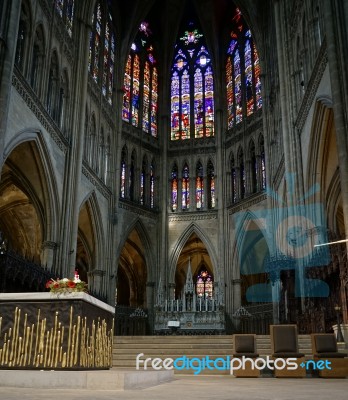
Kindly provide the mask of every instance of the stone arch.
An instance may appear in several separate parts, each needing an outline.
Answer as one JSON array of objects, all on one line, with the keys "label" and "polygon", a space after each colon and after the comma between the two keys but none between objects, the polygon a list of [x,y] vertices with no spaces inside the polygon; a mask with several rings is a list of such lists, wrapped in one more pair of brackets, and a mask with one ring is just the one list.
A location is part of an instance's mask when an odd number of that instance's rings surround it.
[{"label": "stone arch", "polygon": [[93,270],[102,270],[101,266],[104,265],[104,257],[105,251],[104,247],[105,241],[101,213],[96,193],[93,191],[87,195],[80,205],[78,224],[76,259],[76,265],[82,280],[88,281],[88,276],[93,276]]},{"label": "stone arch", "polygon": [[[306,174],[307,188],[306,192],[310,192],[314,188],[318,189],[313,191],[311,200],[324,205],[325,209],[329,212],[333,213],[336,207],[336,211],[340,188],[338,169],[338,155],[335,132],[334,117],[330,99],[323,97],[318,99],[315,107],[311,131],[310,135],[308,159]],[[329,220],[332,224],[331,229],[335,224],[333,222],[335,218],[329,215],[327,220],[321,221],[322,225],[326,225]],[[332,200],[335,204],[331,204]]]},{"label": "stone arch", "polygon": [[[265,268],[265,262],[270,254],[272,249],[268,235],[267,224],[264,213],[263,217],[254,213],[248,211],[237,216],[236,223],[236,238],[233,246],[232,255],[232,264],[234,268],[232,275],[235,279],[241,279],[241,299],[245,304],[247,293],[251,287],[257,288],[261,288],[264,293],[260,293],[269,299],[272,297],[271,292],[271,287],[266,285],[268,278]],[[253,292],[256,298],[257,293]],[[269,289],[269,292],[265,292]]]},{"label": "stone arch", "polygon": [[[147,283],[152,281],[155,267],[155,261],[149,237],[142,222],[138,218],[130,226],[124,235],[125,239],[119,246],[117,250],[117,263],[118,267],[117,272],[117,302],[123,302],[119,305],[139,307],[144,307],[148,305],[152,302],[151,298],[151,294],[147,293]],[[123,297],[129,294],[129,298]]]},{"label": "stone arch", "polygon": [[[16,133],[6,146],[4,150],[4,162],[11,161],[11,156],[15,155],[24,151],[24,156],[15,162],[19,165],[19,171],[24,179],[22,185],[31,197],[38,198],[35,202],[37,211],[40,209],[42,224],[42,238],[43,244],[46,242],[55,242],[57,237],[59,225],[58,224],[59,212],[59,191],[57,186],[57,182],[49,151],[43,135],[40,131],[26,130]],[[42,262],[46,263],[51,267],[53,260],[47,260],[43,253]],[[4,181],[5,168],[2,172]],[[36,175],[32,176],[35,170]],[[28,167],[23,166],[26,163]]]},{"label": "stone arch", "polygon": [[119,259],[122,250],[128,238],[133,231],[136,231],[144,247],[144,255],[148,271],[148,281],[154,281],[155,272],[156,260],[155,256],[153,252],[153,245],[151,242],[150,237],[147,231],[143,222],[137,217],[129,226],[123,236],[125,239],[121,242],[120,242],[116,252],[116,259]]},{"label": "stone arch", "polygon": [[180,256],[187,242],[193,233],[197,235],[197,236],[202,242],[207,250],[208,253],[211,260],[212,266],[215,276],[215,282],[222,281],[223,277],[217,262],[218,258],[216,252],[212,243],[209,238],[207,233],[202,230],[197,224],[191,223],[185,230],[181,235],[174,246],[174,249],[169,259],[169,267],[168,271],[169,277],[169,282],[175,282],[175,275],[178,262]]}]

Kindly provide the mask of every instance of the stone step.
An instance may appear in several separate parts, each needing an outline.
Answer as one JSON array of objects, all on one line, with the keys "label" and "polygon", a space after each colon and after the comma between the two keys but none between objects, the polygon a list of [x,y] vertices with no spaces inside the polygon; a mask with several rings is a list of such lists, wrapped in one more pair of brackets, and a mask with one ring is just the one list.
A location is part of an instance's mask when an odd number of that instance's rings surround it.
[{"label": "stone step", "polygon": [[[168,358],[176,359],[184,355],[190,359],[195,358],[201,359],[208,355],[211,360],[219,358],[225,359],[229,355],[233,355],[233,336],[226,335],[216,336],[171,336],[144,336],[122,337],[115,337],[113,347],[113,367],[135,369],[136,365],[136,355],[143,353],[142,361],[147,358],[159,358],[163,359]],[[256,337],[257,351],[262,358],[271,354],[271,343],[270,336],[265,335],[261,335]],[[299,347],[299,351],[304,353],[308,359],[312,354],[311,339],[310,335],[299,335],[298,339]],[[200,373],[205,375],[209,374],[220,375],[229,374],[229,371],[213,370],[206,369]],[[177,374],[193,374],[194,370],[182,370],[180,371],[173,371]],[[344,345],[339,344],[339,351],[344,351]]]}]

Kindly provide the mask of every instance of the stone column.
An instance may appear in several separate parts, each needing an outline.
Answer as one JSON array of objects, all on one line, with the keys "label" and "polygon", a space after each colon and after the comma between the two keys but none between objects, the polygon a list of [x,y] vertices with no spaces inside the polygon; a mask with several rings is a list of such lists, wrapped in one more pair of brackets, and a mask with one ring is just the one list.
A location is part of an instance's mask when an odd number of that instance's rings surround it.
[{"label": "stone column", "polygon": [[155,317],[154,307],[155,299],[154,300],[155,292],[155,282],[147,282],[146,287],[147,308],[148,316],[148,320],[150,327],[150,331],[152,332],[154,327]]},{"label": "stone column", "polygon": [[[344,28],[348,14],[348,6],[343,2],[332,0],[323,0],[323,15],[325,15],[325,24],[327,43],[327,50],[333,101],[333,105],[339,167],[342,204],[345,227],[345,237],[348,238],[348,152],[347,133],[348,129],[347,106],[347,97],[344,91],[347,86],[347,77],[346,67],[348,52],[345,46],[338,48],[338,43],[346,43],[348,39],[346,31]],[[345,298],[342,304],[342,309],[345,310],[344,315],[344,323],[347,323],[347,298]],[[347,244],[347,252],[348,250],[348,242]],[[345,6],[344,10],[341,9]]]},{"label": "stone column", "polygon": [[170,300],[174,299],[175,295],[174,297],[175,291],[175,283],[168,283],[167,297],[169,301]]},{"label": "stone column", "polygon": [[21,9],[21,0],[5,0],[0,3],[0,150],[0,177],[4,161],[3,156],[3,150],[5,146],[5,135],[7,127],[8,115],[10,100],[11,96],[12,78],[16,49],[18,29]]},{"label": "stone column", "polygon": [[92,291],[97,294],[100,295],[104,295],[102,288],[103,288],[103,278],[105,275],[105,271],[100,269],[93,269],[89,274],[90,277],[92,277]]},{"label": "stone column", "polygon": [[79,190],[82,172],[82,163],[84,142],[85,119],[88,73],[88,60],[90,31],[91,27],[85,23],[82,15],[77,14],[82,11],[78,9],[75,18],[75,31],[76,35],[75,39],[77,44],[76,65],[73,71],[73,75],[77,78],[72,80],[73,84],[72,93],[72,110],[71,117],[72,121],[71,125],[74,132],[71,136],[71,145],[66,155],[67,159],[63,189],[63,199],[62,210],[63,210],[60,235],[61,241],[57,263],[57,272],[64,276],[72,276],[75,269],[78,223],[80,203]]},{"label": "stone column", "polygon": [[232,282],[232,296],[233,302],[231,316],[232,320],[235,325],[234,328],[239,331],[240,325],[240,319],[237,319],[233,320],[232,316],[241,306],[241,279],[233,279]]}]

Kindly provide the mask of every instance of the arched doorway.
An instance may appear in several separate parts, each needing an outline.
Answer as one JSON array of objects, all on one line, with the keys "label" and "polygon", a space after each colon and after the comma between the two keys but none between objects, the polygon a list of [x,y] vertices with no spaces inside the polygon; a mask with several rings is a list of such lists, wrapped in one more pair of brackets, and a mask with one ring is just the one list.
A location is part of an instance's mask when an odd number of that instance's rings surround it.
[{"label": "arched doorway", "polygon": [[44,242],[52,238],[52,207],[45,170],[40,151],[35,141],[28,141],[20,144],[13,150],[7,158],[1,173],[0,196],[0,231],[2,251],[0,257],[0,292],[16,292],[43,291],[47,280],[52,276],[49,272],[54,262],[54,255],[51,256],[49,264],[44,252]]},{"label": "arched doorway", "polygon": [[147,306],[146,295],[147,267],[144,244],[141,238],[141,234],[135,227],[129,235],[121,251],[119,259],[117,275],[116,300],[115,335],[143,335],[148,332],[147,321]]},{"label": "arched doorway", "polygon": [[146,293],[147,271],[144,246],[137,230],[133,229],[129,235],[120,254],[117,277],[117,292],[116,297],[118,305],[146,308]]},{"label": "arched doorway", "polygon": [[[205,245],[196,233],[192,233],[182,250],[178,260],[175,276],[175,299],[179,299],[181,296],[189,274],[191,274],[195,288],[195,294],[211,297],[213,296],[214,272],[212,262],[209,254]],[[189,267],[191,271],[187,271]]]}]

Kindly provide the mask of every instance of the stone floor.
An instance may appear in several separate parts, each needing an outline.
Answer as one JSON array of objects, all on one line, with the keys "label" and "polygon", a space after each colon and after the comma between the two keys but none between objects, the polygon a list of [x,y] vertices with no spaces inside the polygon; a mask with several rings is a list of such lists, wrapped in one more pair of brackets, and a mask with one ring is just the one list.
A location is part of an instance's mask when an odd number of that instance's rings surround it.
[{"label": "stone floor", "polygon": [[343,400],[348,398],[348,379],[325,380],[321,379],[288,379],[262,378],[258,379],[242,378],[238,379],[227,376],[181,376],[175,375],[174,381],[145,389],[121,391],[101,390],[96,391],[53,389],[33,389],[0,387],[0,400],[38,400],[42,399],[59,400],[124,400],[128,399],[155,400],[186,400],[196,399],[202,400],[206,399],[251,400],[292,400],[296,399],[305,400]]}]

